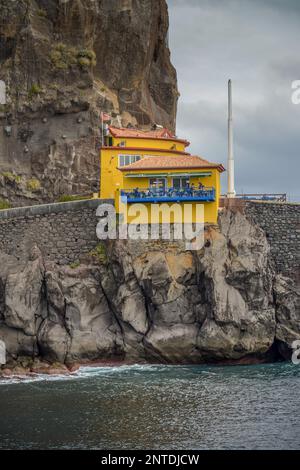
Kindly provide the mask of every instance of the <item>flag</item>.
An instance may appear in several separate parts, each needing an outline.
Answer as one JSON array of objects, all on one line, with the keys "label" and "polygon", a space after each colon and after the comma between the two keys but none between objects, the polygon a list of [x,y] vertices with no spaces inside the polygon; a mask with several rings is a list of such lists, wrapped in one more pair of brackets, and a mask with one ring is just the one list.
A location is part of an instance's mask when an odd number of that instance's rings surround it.
[{"label": "flag", "polygon": [[102,112],[101,115],[102,122],[106,122],[111,121],[111,116],[109,114]]}]

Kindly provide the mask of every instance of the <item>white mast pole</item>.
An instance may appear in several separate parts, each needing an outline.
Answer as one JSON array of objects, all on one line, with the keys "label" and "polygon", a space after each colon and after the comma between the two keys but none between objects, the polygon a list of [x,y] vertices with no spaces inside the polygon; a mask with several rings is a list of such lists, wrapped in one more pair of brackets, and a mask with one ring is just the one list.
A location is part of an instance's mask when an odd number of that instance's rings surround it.
[{"label": "white mast pole", "polygon": [[102,142],[101,143],[103,148],[104,146],[104,126],[103,111],[101,113],[101,138]]},{"label": "white mast pole", "polygon": [[228,187],[227,198],[235,198],[236,194],[235,187],[234,164],[233,140],[233,124],[232,101],[232,83],[230,79],[228,85]]}]

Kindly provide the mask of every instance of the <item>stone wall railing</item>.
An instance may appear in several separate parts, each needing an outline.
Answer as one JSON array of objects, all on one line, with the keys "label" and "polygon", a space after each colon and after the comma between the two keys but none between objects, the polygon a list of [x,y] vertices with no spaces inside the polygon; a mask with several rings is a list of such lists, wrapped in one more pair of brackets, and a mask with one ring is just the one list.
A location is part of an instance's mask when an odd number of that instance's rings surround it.
[{"label": "stone wall railing", "polygon": [[0,211],[0,251],[10,255],[13,255],[21,259],[25,257],[33,243],[37,244],[41,250],[46,260],[54,261],[63,264],[68,264],[74,262],[81,256],[88,253],[96,247],[99,242],[96,236],[96,228],[98,221],[96,214],[97,207],[102,203],[113,202],[96,199],[34,206],[12,209]]},{"label": "stone wall railing", "polygon": [[[96,236],[96,228],[98,221],[96,214],[97,207],[102,203],[113,203],[113,200],[90,200],[34,206],[0,211],[0,251],[20,258],[25,257],[33,243],[37,244],[41,250],[46,260],[54,261],[63,264],[69,264],[75,261],[95,248],[99,242]],[[265,231],[270,244],[272,255],[278,272],[300,279],[300,204],[264,202],[248,202],[243,202],[242,207],[235,208],[244,212]]]},{"label": "stone wall railing", "polygon": [[245,204],[245,213],[257,224],[264,230],[268,239],[271,249],[272,256],[276,266],[277,272],[290,276],[300,280],[300,203],[285,203],[263,202],[251,202],[247,201]]}]

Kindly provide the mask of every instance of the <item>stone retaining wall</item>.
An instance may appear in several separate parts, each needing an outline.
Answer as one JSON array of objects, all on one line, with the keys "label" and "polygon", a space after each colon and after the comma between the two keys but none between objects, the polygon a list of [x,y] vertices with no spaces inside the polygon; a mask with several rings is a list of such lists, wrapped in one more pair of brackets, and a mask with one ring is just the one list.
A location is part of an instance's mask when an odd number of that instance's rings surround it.
[{"label": "stone retaining wall", "polygon": [[265,231],[271,248],[271,252],[278,272],[295,278],[300,279],[300,203],[284,203],[262,202],[245,202],[245,211],[248,216]]},{"label": "stone retaining wall", "polygon": [[113,201],[87,200],[80,201],[34,206],[0,211],[0,250],[8,254],[16,256],[21,259],[24,257],[33,243],[37,244],[41,250],[46,260],[56,261],[60,264],[68,264],[74,262],[81,256],[88,253],[96,247],[99,242],[96,236],[96,227],[98,220],[96,216],[96,210],[100,203],[109,202]]},{"label": "stone retaining wall", "polygon": [[[22,258],[34,241],[38,245],[46,259],[63,264],[68,264],[73,262],[96,247],[99,242],[96,236],[96,226],[98,222],[96,215],[96,211],[99,204],[114,201],[92,200],[43,205],[0,211],[0,251]],[[300,204],[284,203],[254,202],[244,201],[240,210],[245,211],[247,215],[265,231],[269,241],[274,261],[278,272],[295,277],[300,277],[299,259],[300,247]]]}]

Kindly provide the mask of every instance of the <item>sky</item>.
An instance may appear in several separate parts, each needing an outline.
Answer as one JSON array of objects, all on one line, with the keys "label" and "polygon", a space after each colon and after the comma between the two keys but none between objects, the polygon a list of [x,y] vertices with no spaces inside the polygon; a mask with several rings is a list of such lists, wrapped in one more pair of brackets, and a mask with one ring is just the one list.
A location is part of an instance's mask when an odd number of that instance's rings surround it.
[{"label": "sky", "polygon": [[[227,166],[227,84],[229,77],[233,82],[234,130],[234,145],[236,176],[236,189],[238,193],[287,193],[290,201],[300,201],[299,171],[300,167],[300,105],[292,102],[292,82],[300,79],[300,0],[168,0],[170,19],[170,39],[171,59],[177,70],[180,96],[178,107],[177,135],[191,140],[190,151],[211,161],[220,162]],[[226,192],[226,173],[222,178],[223,192]]]}]

